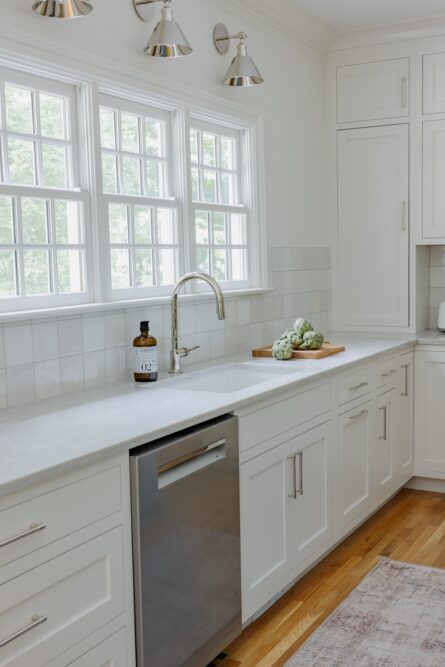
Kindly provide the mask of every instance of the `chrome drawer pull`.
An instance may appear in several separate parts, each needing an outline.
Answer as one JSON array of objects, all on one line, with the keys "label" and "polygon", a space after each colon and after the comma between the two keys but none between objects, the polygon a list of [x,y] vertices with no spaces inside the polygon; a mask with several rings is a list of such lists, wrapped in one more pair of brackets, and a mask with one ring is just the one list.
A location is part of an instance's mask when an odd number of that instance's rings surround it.
[{"label": "chrome drawer pull", "polygon": [[48,620],[48,616],[41,616],[33,615],[30,624],[20,630],[19,630],[3,640],[0,641],[0,649],[34,628],[40,625]]},{"label": "chrome drawer pull", "polygon": [[351,391],[355,391],[360,389],[364,387],[369,385],[369,382],[363,382],[357,385],[353,386],[352,386],[348,389]]},{"label": "chrome drawer pull", "polygon": [[348,418],[352,421],[358,420],[364,416],[365,416],[370,412],[367,410],[363,410],[357,414],[353,415],[352,415]]},{"label": "chrome drawer pull", "polygon": [[401,80],[401,106],[403,109],[407,107],[407,77],[402,75]]},{"label": "chrome drawer pull", "polygon": [[381,373],[381,377],[385,377],[386,378],[391,376],[392,374],[397,373],[397,369],[391,369],[391,370],[385,373]]},{"label": "chrome drawer pull", "polygon": [[43,530],[46,528],[46,524],[37,524],[33,523],[27,530],[19,534],[0,542],[0,548],[6,546],[22,539],[30,535],[34,534]]},{"label": "chrome drawer pull", "polygon": [[387,405],[386,405],[378,409],[384,412],[384,431],[383,436],[379,436],[379,439],[385,441],[387,441]]},{"label": "chrome drawer pull", "polygon": [[406,364],[401,367],[405,370],[405,391],[401,393],[401,396],[404,397],[408,397],[409,393],[409,389],[408,372],[409,366],[410,365]]}]

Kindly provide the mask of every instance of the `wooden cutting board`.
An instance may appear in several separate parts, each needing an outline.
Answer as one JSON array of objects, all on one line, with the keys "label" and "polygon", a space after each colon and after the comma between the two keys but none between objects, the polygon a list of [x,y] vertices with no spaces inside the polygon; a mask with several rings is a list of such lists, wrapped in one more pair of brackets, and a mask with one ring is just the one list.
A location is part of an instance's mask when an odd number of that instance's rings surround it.
[{"label": "wooden cutting board", "polygon": [[[335,346],[326,341],[320,350],[295,350],[293,353],[293,359],[319,359],[345,351],[345,346]],[[252,350],[252,357],[272,358],[272,345],[267,347]]]}]

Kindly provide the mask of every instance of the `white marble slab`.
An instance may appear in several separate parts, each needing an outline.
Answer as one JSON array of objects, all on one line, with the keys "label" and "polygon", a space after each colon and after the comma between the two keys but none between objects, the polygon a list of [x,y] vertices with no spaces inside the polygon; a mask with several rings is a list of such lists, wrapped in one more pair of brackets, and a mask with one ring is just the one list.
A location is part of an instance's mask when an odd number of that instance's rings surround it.
[{"label": "white marble slab", "polygon": [[[185,390],[181,386],[182,379],[165,377],[156,383],[145,386],[127,382],[39,402],[28,406],[0,411],[0,495],[5,495],[22,488],[89,463],[130,449],[275,394],[293,389],[384,354],[397,353],[414,347],[415,339],[374,338],[347,334],[330,334],[330,342],[347,345],[345,352],[321,360],[280,362],[270,359],[251,359],[247,354],[220,359],[218,364],[204,364],[185,373],[190,377],[207,369],[231,362],[248,362],[257,368],[270,367],[282,369],[283,373],[255,386],[230,394]],[[293,369],[301,371],[293,374]]]}]

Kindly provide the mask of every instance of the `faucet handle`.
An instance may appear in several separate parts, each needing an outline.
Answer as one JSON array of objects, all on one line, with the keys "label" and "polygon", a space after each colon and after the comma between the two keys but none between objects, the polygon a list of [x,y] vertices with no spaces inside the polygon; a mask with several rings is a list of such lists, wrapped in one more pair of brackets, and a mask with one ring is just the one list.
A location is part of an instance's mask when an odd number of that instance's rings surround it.
[{"label": "faucet handle", "polygon": [[181,357],[188,357],[192,351],[194,351],[198,349],[202,346],[198,345],[190,348],[186,347],[181,348],[178,352]]}]

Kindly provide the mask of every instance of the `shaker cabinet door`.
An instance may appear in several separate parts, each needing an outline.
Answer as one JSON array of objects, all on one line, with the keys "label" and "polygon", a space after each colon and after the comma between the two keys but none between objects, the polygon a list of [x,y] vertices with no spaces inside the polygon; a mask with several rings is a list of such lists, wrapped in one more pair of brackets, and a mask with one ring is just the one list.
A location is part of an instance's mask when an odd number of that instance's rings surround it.
[{"label": "shaker cabinet door", "polygon": [[338,226],[337,259],[338,272],[336,317],[339,327],[406,327],[409,323],[409,172],[408,165],[409,130],[407,124],[338,131]]},{"label": "shaker cabinet door", "polygon": [[409,58],[398,59],[337,67],[337,119],[338,123],[357,121],[374,120],[390,118],[405,117],[409,115]]}]

